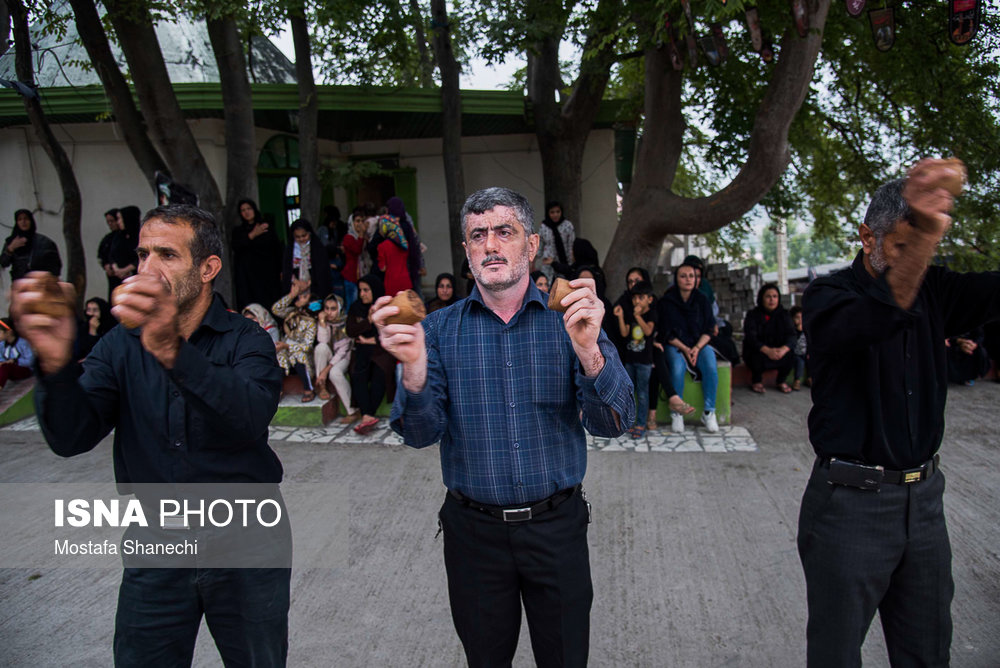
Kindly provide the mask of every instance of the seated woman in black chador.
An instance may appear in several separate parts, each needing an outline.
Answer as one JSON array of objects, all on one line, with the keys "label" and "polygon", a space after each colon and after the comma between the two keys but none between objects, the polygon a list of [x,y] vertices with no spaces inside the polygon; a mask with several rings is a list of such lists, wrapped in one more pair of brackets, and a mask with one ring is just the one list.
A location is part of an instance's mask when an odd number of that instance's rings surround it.
[{"label": "seated woman in black chador", "polygon": [[786,381],[795,364],[794,350],[797,336],[790,316],[780,303],[780,293],[776,284],[769,283],[761,287],[757,296],[757,306],[747,313],[744,323],[744,336],[743,357],[751,372],[752,390],[761,394],[765,391],[762,383],[763,371],[767,369],[777,369],[776,387],[784,393],[790,393],[791,389]]}]

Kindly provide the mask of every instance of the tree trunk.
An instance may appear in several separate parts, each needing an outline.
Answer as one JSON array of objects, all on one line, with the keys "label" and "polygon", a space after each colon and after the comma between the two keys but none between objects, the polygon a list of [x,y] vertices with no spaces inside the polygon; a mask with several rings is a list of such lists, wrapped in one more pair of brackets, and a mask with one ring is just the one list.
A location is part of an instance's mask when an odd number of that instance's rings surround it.
[{"label": "tree trunk", "polygon": [[538,41],[527,55],[528,67],[528,95],[532,103],[543,173],[543,184],[546,202],[556,200],[561,203],[564,216],[579,228],[582,214],[582,162],[588,136],[598,113],[614,59],[615,40],[608,38],[603,17],[613,16],[620,0],[601,0],[596,11],[595,28],[586,40],[581,68],[569,97],[562,105],[555,99],[562,87],[558,51],[563,29]]},{"label": "tree trunk", "polygon": [[185,185],[198,195],[200,206],[219,218],[223,215],[221,194],[182,112],[172,87],[153,25],[145,5],[124,0],[103,0],[126,59],[143,114],[151,133],[158,144],[175,180]]},{"label": "tree trunk", "polygon": [[105,30],[93,0],[70,0],[79,36],[102,83],[124,140],[154,193],[156,189],[155,173],[159,171],[170,174],[166,164],[150,139],[144,121],[133,100],[131,90],[120,70],[110,48]]},{"label": "tree trunk", "polygon": [[11,18],[10,13],[5,2],[0,4],[0,54],[5,53],[9,45],[9,40],[11,24]]},{"label": "tree trunk", "polygon": [[800,38],[794,30],[787,31],[783,37],[779,58],[754,122],[747,159],[739,171],[725,187],[707,197],[689,198],[678,196],[670,190],[681,156],[683,131],[680,73],[673,71],[665,49],[650,48],[646,53],[646,86],[644,136],[637,157],[633,184],[623,202],[622,218],[608,252],[605,267],[608,285],[622,285],[627,267],[637,265],[651,269],[666,234],[703,234],[720,229],[749,211],[778,180],[789,162],[788,131],[809,89],[815,62],[821,47],[823,29],[831,0],[811,0],[809,4],[810,32],[806,38]]},{"label": "tree trunk", "polygon": [[[225,139],[227,163],[225,204],[220,225],[227,244],[231,238],[233,229],[240,223],[238,204],[240,199],[248,197],[256,198],[256,144],[252,97],[240,33],[233,17],[207,19],[207,27],[220,74],[220,83],[224,106]],[[216,282],[216,290],[231,299],[231,271],[221,272]],[[228,266],[233,266],[230,254]]]},{"label": "tree trunk", "polygon": [[[423,16],[417,0],[409,0],[409,6],[415,33],[415,41],[419,59],[418,82],[421,88],[431,88],[433,84],[433,73],[434,65],[427,47]],[[432,26],[437,33],[438,25],[435,18]],[[432,15],[434,12],[434,0],[432,0]],[[433,48],[437,55],[437,47],[436,42]],[[447,19],[446,12],[443,18]],[[450,49],[450,36],[449,38],[449,51]]]},{"label": "tree trunk", "polygon": [[442,147],[443,163],[445,175],[453,276],[461,277],[461,268],[466,256],[462,244],[461,220],[460,213],[466,196],[465,191],[461,141],[462,133],[462,119],[460,77],[460,69],[452,48],[450,29],[445,0],[431,0],[432,22],[434,27],[433,46],[442,81],[441,85],[443,134]]},{"label": "tree trunk", "polygon": [[319,221],[321,198],[321,189],[319,177],[318,134],[318,106],[317,93],[312,70],[308,25],[305,16],[305,8],[304,4],[294,9],[290,17],[295,55],[295,63],[299,94],[298,131],[300,168],[299,185],[301,217],[311,222],[314,228]]},{"label": "tree trunk", "polygon": [[[35,134],[51,161],[58,175],[63,196],[63,235],[66,247],[66,276],[76,290],[78,311],[82,312],[86,289],[86,265],[81,234],[81,196],[71,162],[50,128],[38,98],[24,97],[24,105]],[[6,7],[12,21],[15,46],[15,66],[17,78],[23,83],[35,88],[27,10],[20,0],[6,0]]]}]

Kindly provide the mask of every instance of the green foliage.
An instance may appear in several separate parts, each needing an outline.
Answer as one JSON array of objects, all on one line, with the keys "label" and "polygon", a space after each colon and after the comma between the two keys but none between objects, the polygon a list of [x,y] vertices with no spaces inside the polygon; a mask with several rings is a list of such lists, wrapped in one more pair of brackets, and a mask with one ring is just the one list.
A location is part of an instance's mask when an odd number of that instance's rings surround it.
[{"label": "green foliage", "polygon": [[[977,37],[970,46],[956,47],[947,40],[947,5],[896,5],[897,42],[890,52],[877,52],[867,18],[850,19],[841,2],[833,1],[825,26],[823,49],[817,62],[812,88],[789,132],[792,165],[761,203],[771,216],[798,219],[812,226],[817,239],[829,239],[841,244],[854,237],[872,192],[881,182],[901,176],[920,157],[957,155],[969,165],[970,190],[957,202],[954,225],[943,246],[959,266],[997,266],[1000,256],[1000,210],[997,197],[1000,187],[1000,16],[986,11]],[[724,187],[745,162],[756,118],[775,64],[765,64],[751,46],[741,3],[712,1],[694,6],[696,35],[705,35],[713,21],[722,23],[729,51],[728,60],[719,67],[688,67],[683,36],[688,28],[678,2],[630,2],[628,20],[649,25],[645,37],[635,36],[628,46],[638,48],[664,41],[662,14],[669,11],[684,61],[685,151],[673,190],[680,195],[690,189],[690,173],[700,173],[693,193],[706,196]],[[628,100],[627,109],[641,129],[643,74],[640,60],[623,61],[617,68],[608,94]],[[787,0],[763,0],[757,4],[762,28],[773,38],[778,59],[783,32],[793,29]],[[751,226],[744,219],[707,238],[708,242],[737,256]]]},{"label": "green foliage", "polygon": [[[816,266],[848,259],[853,251],[846,242],[817,236],[806,232],[798,232],[794,223],[790,221],[787,225],[787,237],[788,265],[789,269]],[[777,238],[773,227],[767,226],[761,236],[761,260],[760,265],[765,272],[777,270]]]},{"label": "green foliage", "polygon": [[320,168],[320,179],[325,187],[334,188],[343,188],[351,192],[359,187],[364,180],[373,176],[384,176],[392,173],[381,167],[377,161],[367,160],[360,160],[356,161],[326,161]]}]

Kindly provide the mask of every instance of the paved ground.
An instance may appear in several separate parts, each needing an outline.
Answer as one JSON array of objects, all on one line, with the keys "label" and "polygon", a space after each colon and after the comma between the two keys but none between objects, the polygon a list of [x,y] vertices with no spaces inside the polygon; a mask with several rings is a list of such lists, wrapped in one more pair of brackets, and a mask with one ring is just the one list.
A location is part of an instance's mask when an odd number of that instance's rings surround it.
[{"label": "paved ground", "polygon": [[[591,666],[757,666],[771,668],[804,664],[805,590],[794,542],[798,505],[812,459],[805,428],[808,393],[755,395],[739,389],[734,406],[734,427],[719,442],[690,431],[686,440],[653,433],[642,442],[593,440],[586,486],[595,510],[590,539],[595,591],[591,639]],[[434,539],[436,511],[443,497],[436,447],[415,452],[384,433],[351,442],[347,430],[275,430],[272,441],[285,466],[287,480],[302,482],[342,482],[351,489],[348,566],[337,570],[298,570],[293,577],[289,664],[293,666],[462,666],[462,654],[450,621],[440,543]],[[955,580],[953,666],[991,668],[1000,665],[1000,451],[996,428],[1000,385],[984,382],[970,388],[952,388],[942,464],[948,478],[947,507],[954,550]],[[36,570],[0,569],[0,666],[109,666],[118,573],[111,570]],[[111,478],[109,442],[89,454],[64,461],[51,454],[29,422],[0,432],[0,482],[105,482]],[[864,648],[865,666],[887,666],[877,621]],[[203,626],[194,663],[199,666],[222,665]],[[515,665],[532,666],[525,628]]]}]

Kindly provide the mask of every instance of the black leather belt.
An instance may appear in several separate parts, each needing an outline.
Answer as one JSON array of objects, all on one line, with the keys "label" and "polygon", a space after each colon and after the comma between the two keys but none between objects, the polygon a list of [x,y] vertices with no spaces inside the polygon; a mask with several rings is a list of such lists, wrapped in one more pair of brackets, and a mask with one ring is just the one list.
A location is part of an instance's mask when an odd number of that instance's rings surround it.
[{"label": "black leather belt", "polygon": [[556,508],[566,500],[570,498],[580,489],[580,484],[576,486],[559,491],[548,497],[529,506],[519,507],[514,508],[481,503],[469,498],[457,491],[449,489],[448,493],[464,506],[492,516],[509,523],[524,522]]},{"label": "black leather belt", "polygon": [[878,465],[871,465],[834,458],[818,458],[818,465],[829,470],[828,483],[856,487],[862,489],[877,489],[881,483],[902,485],[915,483],[929,479],[939,468],[939,454],[917,467],[903,470],[890,470]]}]

